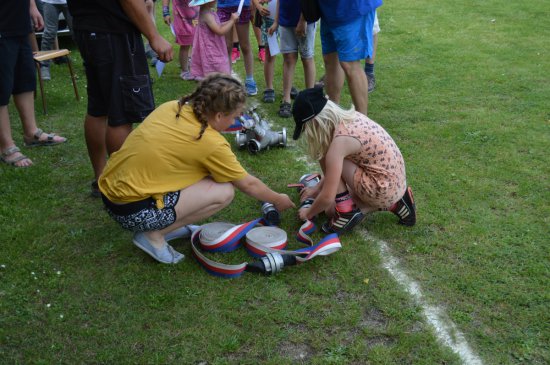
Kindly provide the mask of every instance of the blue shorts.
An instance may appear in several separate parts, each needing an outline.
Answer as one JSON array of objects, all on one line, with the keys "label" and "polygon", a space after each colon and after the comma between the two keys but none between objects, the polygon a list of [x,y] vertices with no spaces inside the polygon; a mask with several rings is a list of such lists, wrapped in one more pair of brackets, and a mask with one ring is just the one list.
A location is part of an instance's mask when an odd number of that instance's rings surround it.
[{"label": "blue shorts", "polygon": [[8,105],[11,95],[15,95],[36,90],[36,77],[35,66],[31,47],[27,35],[15,37],[0,37],[0,106]]},{"label": "blue shorts", "polygon": [[336,26],[329,26],[321,17],[321,41],[323,54],[338,53],[339,60],[345,62],[349,62],[361,60],[370,57],[373,52],[372,37],[374,20],[376,11],[374,10],[368,14],[360,17],[349,23]]},{"label": "blue shorts", "polygon": [[180,191],[166,193],[163,198],[165,207],[161,209],[157,209],[155,200],[151,198],[135,202],[124,204],[116,204],[111,202],[102,194],[102,200],[110,216],[124,228],[133,232],[143,232],[163,229],[173,224],[176,220],[176,213],[174,208],[178,201],[180,196]]}]

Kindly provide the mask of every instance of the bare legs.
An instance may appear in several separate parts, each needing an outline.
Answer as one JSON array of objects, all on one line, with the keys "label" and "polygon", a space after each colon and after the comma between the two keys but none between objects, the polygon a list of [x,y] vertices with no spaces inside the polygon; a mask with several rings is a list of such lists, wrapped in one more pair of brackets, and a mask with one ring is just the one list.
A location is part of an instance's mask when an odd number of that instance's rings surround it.
[{"label": "bare legs", "polygon": [[269,48],[270,47],[265,47],[266,53],[266,58],[264,66],[264,76],[266,84],[266,89],[273,89],[273,85],[274,71],[276,57],[271,55]]},{"label": "bare legs", "polygon": [[[34,111],[34,96],[32,91],[22,93],[13,95],[14,103],[19,114],[23,126],[24,138],[27,140],[33,140],[34,136],[38,129]],[[15,146],[15,142],[13,141],[9,116],[8,106],[6,105],[0,107],[0,151],[4,151],[9,148]],[[14,165],[20,167],[30,166],[33,164],[31,160],[27,158],[21,160]],[[19,152],[16,152],[9,156],[10,161],[18,158],[23,155]],[[56,135],[53,140],[62,142],[64,138]],[[48,137],[44,133],[39,139],[44,139]]]},{"label": "bare legs", "polygon": [[166,243],[163,237],[168,233],[183,226],[197,222],[210,216],[224,208],[233,200],[234,194],[234,186],[230,183],[217,183],[210,178],[205,178],[197,183],[181,190],[179,199],[175,207],[176,215],[176,221],[171,225],[163,230],[144,232],[145,236],[155,248],[162,248]]},{"label": "bare legs", "polygon": [[107,156],[117,151],[122,145],[126,138],[132,130],[132,124],[126,124],[116,127],[107,126],[107,116],[96,117],[86,114],[84,125],[85,138],[89,156],[94,172],[95,179],[97,180],[103,171],[106,164]]},{"label": "bare legs", "polygon": [[344,80],[347,80],[352,100],[356,110],[367,116],[368,100],[368,82],[360,61],[344,62],[339,61],[337,52],[323,55],[326,69],[326,76],[325,81],[326,91],[330,99],[336,103],[339,103]]}]

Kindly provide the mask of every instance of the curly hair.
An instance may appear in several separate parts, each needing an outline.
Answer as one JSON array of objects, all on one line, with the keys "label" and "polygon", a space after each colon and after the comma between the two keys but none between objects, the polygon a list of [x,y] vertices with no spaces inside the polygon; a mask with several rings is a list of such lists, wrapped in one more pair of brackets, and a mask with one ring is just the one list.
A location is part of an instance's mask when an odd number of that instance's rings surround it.
[{"label": "curly hair", "polygon": [[180,117],[181,108],[187,103],[191,103],[194,114],[201,124],[200,135],[196,138],[200,140],[208,125],[207,118],[219,112],[223,114],[228,114],[234,111],[241,105],[245,104],[246,100],[246,92],[244,87],[241,82],[229,75],[220,73],[212,73],[202,80],[193,93],[181,97],[178,101],[178,111],[176,115],[176,119]]},{"label": "curly hair", "polygon": [[304,133],[307,144],[308,153],[313,160],[320,160],[325,156],[332,141],[334,133],[339,123],[347,123],[355,119],[355,110],[353,107],[348,110],[343,109],[332,101],[328,100],[326,105],[319,114],[305,124]]}]

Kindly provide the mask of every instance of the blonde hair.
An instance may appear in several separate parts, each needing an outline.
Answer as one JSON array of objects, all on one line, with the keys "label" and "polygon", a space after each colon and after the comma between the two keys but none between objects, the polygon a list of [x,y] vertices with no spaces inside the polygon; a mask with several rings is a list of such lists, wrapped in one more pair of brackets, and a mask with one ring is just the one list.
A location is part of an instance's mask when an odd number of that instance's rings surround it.
[{"label": "blonde hair", "polygon": [[345,124],[355,119],[355,110],[353,107],[348,110],[343,109],[332,101],[328,100],[324,108],[311,120],[305,123],[304,134],[307,144],[308,153],[313,160],[320,160],[325,156],[332,141],[336,128],[341,122]]},{"label": "blonde hair", "polygon": [[201,138],[208,125],[207,117],[219,112],[225,115],[227,115],[246,103],[246,92],[244,86],[237,80],[230,75],[219,73],[212,73],[202,80],[196,89],[193,93],[182,97],[178,101],[178,111],[175,118],[178,119],[182,108],[186,103],[190,102],[195,115],[201,124],[201,129],[197,139]]}]

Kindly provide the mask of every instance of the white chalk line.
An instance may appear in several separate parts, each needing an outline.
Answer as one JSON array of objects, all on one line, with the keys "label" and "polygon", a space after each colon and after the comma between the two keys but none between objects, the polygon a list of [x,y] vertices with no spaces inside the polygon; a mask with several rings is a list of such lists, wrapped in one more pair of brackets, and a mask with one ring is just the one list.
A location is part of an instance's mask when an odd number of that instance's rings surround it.
[{"label": "white chalk line", "polygon": [[443,344],[448,347],[459,356],[463,363],[469,365],[483,365],[482,359],[477,356],[469,345],[462,333],[441,307],[430,304],[425,300],[419,284],[409,277],[400,267],[399,260],[392,254],[388,244],[384,241],[373,237],[364,230],[361,234],[365,240],[373,241],[378,244],[383,267],[388,270],[395,280],[399,284],[412,296],[415,301],[422,309],[422,313],[429,324],[433,327],[437,339]]},{"label": "white chalk line", "polygon": [[[476,355],[466,340],[463,334],[457,327],[455,323],[451,320],[443,309],[435,305],[429,304],[421,292],[420,285],[408,276],[400,267],[399,260],[392,254],[388,244],[384,241],[373,237],[365,230],[361,232],[363,239],[373,241],[378,245],[383,267],[390,272],[396,282],[402,286],[412,296],[415,301],[422,309],[422,313],[428,323],[433,327],[437,339],[444,345],[450,348],[453,352],[457,354],[463,363],[467,365],[483,365],[481,358]],[[313,172],[319,165],[309,160],[304,156],[299,156],[296,160],[303,163]]]}]

